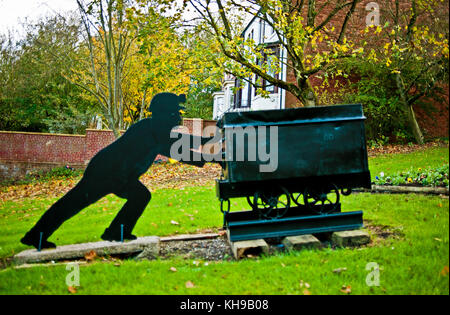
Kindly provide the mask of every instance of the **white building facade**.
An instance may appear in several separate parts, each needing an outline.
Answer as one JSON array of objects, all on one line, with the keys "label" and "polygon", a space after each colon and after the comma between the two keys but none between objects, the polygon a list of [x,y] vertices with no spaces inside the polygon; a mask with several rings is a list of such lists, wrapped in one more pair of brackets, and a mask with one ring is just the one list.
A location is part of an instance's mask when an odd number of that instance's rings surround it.
[{"label": "white building facade", "polygon": [[[260,110],[281,109],[285,109],[286,91],[272,85],[266,81],[259,81],[258,84],[262,84],[264,90],[270,93],[268,98],[257,95],[255,87],[251,85],[250,80],[254,83],[258,78],[254,75],[246,80],[240,80],[228,74],[224,78],[223,88],[221,92],[214,93],[214,102],[213,119],[219,120],[225,112],[238,111]],[[280,49],[278,38],[276,33],[271,26],[257,16],[255,16],[250,22],[244,30],[242,34],[245,39],[253,39],[257,45],[264,45],[266,50],[271,50],[272,54],[276,54],[280,63],[281,72],[277,74],[278,78],[285,81],[287,71],[286,67],[287,61],[287,53],[285,49]],[[234,91],[235,87],[240,87],[235,94]],[[265,57],[261,62],[267,62]]]}]

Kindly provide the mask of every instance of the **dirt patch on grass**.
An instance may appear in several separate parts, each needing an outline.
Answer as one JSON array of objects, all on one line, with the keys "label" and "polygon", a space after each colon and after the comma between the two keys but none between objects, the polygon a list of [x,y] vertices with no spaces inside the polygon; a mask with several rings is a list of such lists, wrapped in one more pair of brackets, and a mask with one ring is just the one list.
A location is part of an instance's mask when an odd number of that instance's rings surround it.
[{"label": "dirt patch on grass", "polygon": [[390,238],[398,240],[404,238],[404,233],[403,233],[401,228],[397,227],[393,227],[385,225],[376,225],[372,222],[369,220],[364,220],[364,227],[371,233],[372,237],[375,236],[379,239],[381,240],[385,240]]},{"label": "dirt patch on grass", "polygon": [[13,259],[12,257],[3,257],[5,258],[0,258],[0,270],[6,269],[7,268],[12,265]]}]

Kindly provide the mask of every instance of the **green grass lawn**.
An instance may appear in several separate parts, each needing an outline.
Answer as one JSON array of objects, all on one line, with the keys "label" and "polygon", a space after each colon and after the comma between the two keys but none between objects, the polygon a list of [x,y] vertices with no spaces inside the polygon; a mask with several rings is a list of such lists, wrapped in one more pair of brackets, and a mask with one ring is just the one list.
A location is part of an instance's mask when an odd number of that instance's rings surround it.
[{"label": "green grass lawn", "polygon": [[[373,194],[361,193],[342,198],[343,211],[364,210],[364,220],[371,226],[393,230],[395,236],[384,238],[372,235],[372,245],[357,249],[334,249],[308,250],[239,261],[203,262],[199,264],[180,258],[150,261],[125,260],[120,264],[97,262],[80,267],[80,287],[76,289],[79,294],[310,294],[345,294],[340,291],[343,285],[351,287],[351,294],[449,294],[448,266],[449,262],[449,201],[438,196]],[[223,223],[213,185],[196,187],[194,182],[190,187],[178,190],[161,189],[154,193],[151,202],[138,223],[134,232],[138,235],[165,235],[191,233],[206,229],[219,229]],[[26,199],[19,202],[6,201],[0,204],[0,257],[6,258],[27,248],[19,243],[19,239],[56,199]],[[65,279],[69,272],[64,266],[36,267],[29,269],[15,269],[11,266],[0,271],[0,294],[68,294]],[[123,203],[119,198],[108,196],[65,223],[50,239],[59,245],[92,241],[97,241]],[[433,148],[413,153],[374,157],[369,160],[371,172],[394,172],[413,167],[425,167],[448,163],[448,148]],[[366,278],[370,271],[366,270],[366,264],[374,262],[380,266],[380,286],[370,287],[366,285]],[[240,210],[246,207],[244,200],[232,201],[233,209]],[[307,292],[300,284],[302,280],[310,285]],[[348,268],[341,273],[333,273],[336,268]],[[188,280],[194,284],[194,288],[185,288]],[[177,272],[170,271],[170,267],[175,267]],[[179,225],[170,224],[175,220]]]},{"label": "green grass lawn", "polygon": [[[209,228],[220,228],[223,222],[222,215],[219,210],[219,202],[215,196],[214,186],[198,187],[194,186],[179,190],[162,189],[153,194],[151,201],[135,227],[133,233],[139,236],[152,235],[164,236],[166,235],[194,233]],[[63,224],[49,239],[59,245],[98,241],[100,241],[100,236],[126,201],[113,195],[109,195],[98,202],[90,206]],[[40,217],[57,199],[27,199],[22,202],[6,201],[0,207],[0,257],[8,257],[29,247],[20,244],[19,240],[33,225]],[[170,223],[174,220],[178,225]]]},{"label": "green grass lawn", "polygon": [[436,147],[422,150],[406,154],[387,154],[375,157],[369,158],[369,165],[372,180],[374,180],[375,176],[379,176],[380,172],[383,172],[387,175],[409,170],[411,167],[416,169],[420,168],[425,169],[431,167],[439,167],[446,163],[448,164],[449,158],[449,149],[446,147]]}]

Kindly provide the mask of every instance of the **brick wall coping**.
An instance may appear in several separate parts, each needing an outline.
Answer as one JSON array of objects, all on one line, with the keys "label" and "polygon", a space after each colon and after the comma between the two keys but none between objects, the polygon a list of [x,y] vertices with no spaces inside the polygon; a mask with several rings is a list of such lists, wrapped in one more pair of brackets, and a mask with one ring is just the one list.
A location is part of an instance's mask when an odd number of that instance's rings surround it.
[{"label": "brick wall coping", "polygon": [[48,133],[31,132],[13,131],[0,131],[1,134],[19,134],[34,135],[53,136],[58,136],[77,137],[85,137],[85,135],[71,134],[66,134]]},{"label": "brick wall coping", "polygon": [[217,123],[217,120],[203,120],[203,122],[210,122]]},{"label": "brick wall coping", "polygon": [[[22,134],[33,135],[54,136],[59,136],[78,137],[85,137],[85,135],[73,134],[52,133],[29,132],[19,131],[1,131],[0,129],[0,133],[5,134]],[[95,132],[107,132],[111,134],[112,130],[106,129],[86,129],[86,131]],[[218,122],[215,120],[203,120],[203,122]],[[198,118],[187,118],[183,120],[195,120]],[[121,133],[123,133],[127,130],[120,130]],[[197,119],[200,120],[202,119]]]},{"label": "brick wall coping", "polygon": [[[109,129],[86,129],[86,131],[95,132],[110,132],[112,133],[113,131]],[[119,132],[124,133],[127,131],[125,130],[119,130]]]},{"label": "brick wall coping", "polygon": [[86,167],[86,163],[74,163],[70,162],[66,163],[60,162],[46,162],[38,161],[18,160],[1,160],[0,158],[0,162],[4,163],[8,163],[15,164],[22,163],[32,165],[43,165],[56,166],[60,166],[63,164],[68,164],[72,167]]}]

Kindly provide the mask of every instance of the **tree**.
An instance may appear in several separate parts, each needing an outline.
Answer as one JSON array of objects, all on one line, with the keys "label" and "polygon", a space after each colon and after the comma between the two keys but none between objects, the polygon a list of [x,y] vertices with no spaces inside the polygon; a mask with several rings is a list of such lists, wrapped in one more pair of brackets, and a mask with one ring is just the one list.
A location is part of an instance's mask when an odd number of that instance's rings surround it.
[{"label": "tree", "polygon": [[[134,92],[135,98],[134,104],[127,113],[127,119],[130,123],[151,115],[147,110],[148,101],[156,94],[162,92],[171,92],[177,94],[187,94],[186,110],[185,117],[211,118],[213,105],[212,92],[219,89],[223,75],[222,69],[217,66],[220,51],[215,45],[215,41],[199,27],[189,28],[184,28],[181,12],[177,11],[170,15],[164,14],[169,4],[162,0],[156,0],[144,9],[134,9],[132,25],[138,33],[137,41],[140,52],[132,55],[129,61],[136,60],[133,73],[130,77],[140,80],[139,88]],[[138,95],[141,95],[141,102],[138,102]]]},{"label": "tree", "polygon": [[0,36],[0,130],[20,130],[21,122],[17,119],[18,113],[17,108],[12,101],[13,96],[11,94],[10,87],[14,85],[13,71],[12,70],[20,54],[18,50],[14,49],[15,44],[10,33],[8,36]]},{"label": "tree", "polygon": [[[362,47],[356,47],[345,34],[351,17],[360,0],[340,0],[328,1],[323,4],[319,4],[314,0],[305,1],[301,0],[260,0],[235,1],[188,0],[190,4],[194,7],[205,23],[209,26],[223,53],[231,62],[226,63],[226,71],[252,84],[260,94],[264,94],[262,82],[266,81],[273,85],[284,89],[290,92],[305,106],[314,106],[317,102],[315,92],[309,81],[311,77],[321,72],[332,69],[334,64],[341,59],[351,57],[362,52]],[[251,38],[243,38],[241,33],[242,29],[234,24],[232,12],[241,16],[247,14],[258,17],[273,28],[276,34],[279,49],[284,49],[287,53],[287,58],[279,57],[266,47],[258,44]],[[278,77],[282,64],[294,73],[295,83]],[[247,80],[255,74],[260,80]]]},{"label": "tree", "polygon": [[84,97],[82,90],[65,80],[64,75],[72,68],[77,66],[74,61],[78,54],[80,24],[74,16],[49,16],[34,23],[24,24],[25,36],[16,41],[11,38],[2,40],[0,67],[0,95],[1,109],[0,128],[6,130],[36,131],[70,133],[84,132],[94,114],[95,106]]},{"label": "tree", "polygon": [[184,46],[186,47],[188,55],[186,64],[190,65],[190,83],[187,95],[187,100],[185,106],[187,112],[184,117],[208,119],[211,119],[213,115],[213,101],[214,103],[213,93],[221,90],[224,71],[224,57],[214,38],[209,32],[205,32],[203,25],[197,25],[192,29],[186,29],[181,38]]},{"label": "tree", "polygon": [[448,29],[448,1],[436,0],[431,1],[413,0],[407,1],[407,6],[399,0],[385,0],[382,6],[384,10],[384,25],[367,27],[363,32],[367,34],[365,41],[368,48],[364,56],[364,61],[386,72],[386,81],[391,80],[396,96],[406,111],[410,128],[417,143],[423,144],[424,138],[416,118],[413,106],[419,103],[422,97],[435,95],[440,88],[440,84],[448,82],[449,60]]},{"label": "tree", "polygon": [[162,15],[170,5],[170,1],[158,0],[128,0],[97,0],[91,1],[86,4],[78,0],[79,9],[81,13],[89,56],[89,62],[86,67],[89,71],[82,71],[77,74],[78,84],[95,97],[100,104],[108,125],[117,137],[121,136],[119,130],[125,129],[130,125],[150,115],[147,110],[149,102],[154,95],[160,92],[186,93],[190,80],[186,62],[186,49],[180,41],[172,23],[180,17]]},{"label": "tree", "polygon": [[85,2],[81,0],[77,0],[79,10],[84,28],[85,39],[89,55],[89,71],[87,75],[79,72],[77,79],[82,79],[73,82],[93,95],[98,102],[109,127],[112,129],[116,138],[120,137],[120,130],[124,128],[124,109],[122,83],[125,63],[129,55],[130,47],[135,39],[135,34],[132,33],[128,27],[128,21],[127,10],[131,5],[131,1],[123,0],[96,0]]},{"label": "tree", "polygon": [[[142,62],[141,70],[142,74],[142,89],[150,99],[159,92],[169,92],[177,94],[186,94],[190,85],[191,64],[188,57],[189,53],[187,49],[183,44],[181,36],[177,31],[177,28],[179,16],[163,16],[161,11],[164,11],[165,4],[154,4],[143,14],[138,14],[136,20],[136,26],[139,30],[139,35],[138,37],[140,58]],[[147,107],[143,102],[139,112],[140,117],[151,114],[146,111]]]}]

